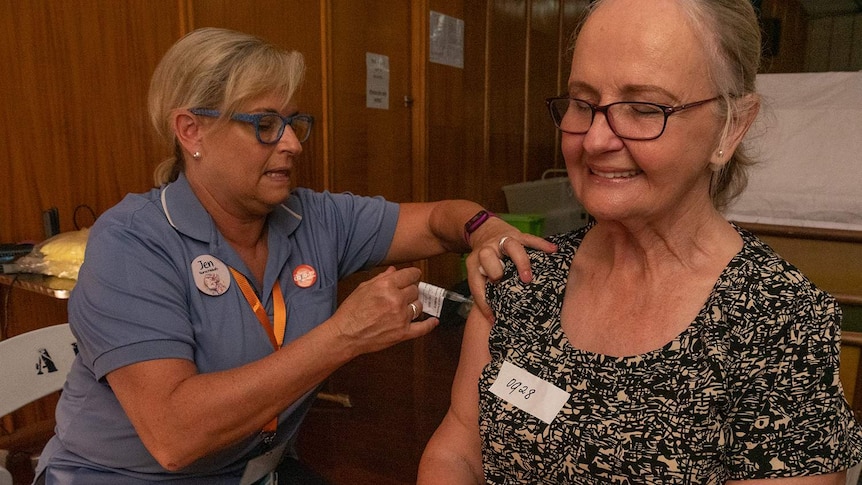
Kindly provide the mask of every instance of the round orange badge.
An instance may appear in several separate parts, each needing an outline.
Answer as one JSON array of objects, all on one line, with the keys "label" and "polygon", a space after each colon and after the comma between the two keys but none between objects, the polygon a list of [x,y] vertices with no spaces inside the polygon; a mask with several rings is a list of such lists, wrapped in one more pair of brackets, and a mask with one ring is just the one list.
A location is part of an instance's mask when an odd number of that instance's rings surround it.
[{"label": "round orange badge", "polygon": [[316,270],[311,265],[303,264],[296,267],[293,272],[293,279],[296,285],[301,288],[307,288],[311,286],[316,282],[317,276]]}]

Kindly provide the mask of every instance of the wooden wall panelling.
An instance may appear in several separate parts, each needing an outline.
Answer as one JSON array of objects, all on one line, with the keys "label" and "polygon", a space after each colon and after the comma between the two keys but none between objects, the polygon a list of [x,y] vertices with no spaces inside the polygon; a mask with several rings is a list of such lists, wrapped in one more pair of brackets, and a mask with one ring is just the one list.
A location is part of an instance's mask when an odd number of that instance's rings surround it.
[{"label": "wooden wall panelling", "polygon": [[[468,8],[484,22],[484,11],[478,12],[476,6],[485,2],[475,2],[472,6],[450,1],[436,1],[431,4],[430,10],[465,21],[464,68],[429,62],[427,55],[424,59],[427,68],[428,130],[429,148],[428,155],[428,199],[433,200],[452,198],[465,198],[478,201],[482,198],[476,165],[483,155],[481,141],[482,123],[478,117],[483,111],[482,89],[483,41],[481,24],[475,24],[472,18],[465,18]],[[429,22],[429,14],[425,14],[425,22]]]},{"label": "wooden wall panelling", "polygon": [[417,0],[412,3],[410,25],[410,95],[411,111],[411,157],[413,169],[413,201],[429,201],[429,188],[428,131],[428,64],[426,60],[430,49],[428,40],[430,29],[428,18],[429,7],[428,0]]},{"label": "wooden wall panelling", "polygon": [[803,54],[807,37],[807,17],[800,3],[796,0],[763,0],[761,7],[761,17],[765,19],[777,19],[779,31],[778,42],[778,53],[770,58],[765,58],[761,72],[775,73],[786,72],[799,72],[804,70],[805,60]]},{"label": "wooden wall panelling", "polygon": [[326,81],[323,66],[321,19],[322,6],[320,1],[286,2],[279,0],[190,0],[191,29],[209,26],[233,29],[258,36],[282,48],[301,52],[305,58],[306,68],[305,79],[297,100],[300,111],[312,114],[316,120],[311,137],[303,146],[303,152],[294,168],[297,185],[320,190],[327,188],[325,183],[329,160],[325,148],[325,132],[328,114],[323,109]]},{"label": "wooden wall panelling", "polygon": [[832,37],[831,32],[833,24],[833,18],[823,18],[813,19],[808,22],[806,54],[804,72],[825,72],[830,70],[830,54]]},{"label": "wooden wall panelling", "polygon": [[561,58],[565,56],[560,44],[562,25],[561,17],[563,12],[560,0],[533,0],[530,4],[530,19],[528,40],[527,75],[525,99],[526,103],[523,127],[525,138],[524,162],[525,168],[524,180],[536,180],[541,178],[544,171],[549,168],[564,168],[563,164],[557,165],[557,131],[549,117],[545,102],[546,97],[558,95],[561,75]]},{"label": "wooden wall panelling", "polygon": [[524,163],[524,125],[526,90],[527,31],[527,3],[519,0],[499,0],[488,3],[491,14],[489,24],[487,69],[488,123],[488,158],[483,168],[486,179],[488,207],[496,211],[505,211],[506,207],[502,186],[512,183],[525,180],[526,170]]},{"label": "wooden wall panelling", "polygon": [[841,71],[850,70],[853,46],[851,40],[853,38],[854,16],[851,15],[835,16],[832,21],[832,28],[830,32],[829,67],[829,71]]},{"label": "wooden wall panelling", "polygon": [[849,70],[862,70],[862,14],[854,15],[852,46],[853,44]]},{"label": "wooden wall panelling", "polygon": [[[484,80],[486,1],[435,0],[430,2],[429,9],[464,21],[464,67],[460,68],[431,62],[424,56],[423,61],[427,69],[427,178],[427,200],[468,199],[486,205],[484,170],[485,150],[485,84]],[[451,253],[430,259],[428,266],[429,281],[449,288],[460,280],[460,257]],[[424,13],[424,23],[430,22],[429,13]]]},{"label": "wooden wall panelling", "polygon": [[0,4],[0,60],[6,69],[0,83],[2,98],[0,152],[2,167],[0,206],[0,241],[43,240],[41,211],[52,206],[58,207],[61,219],[60,231],[74,230],[72,219],[74,209],[80,204],[87,204],[98,214],[117,202],[129,191],[143,191],[152,186],[152,169],[164,155],[155,144],[146,113],[146,94],[150,75],[159,58],[178,34],[178,16],[175,2],[163,1],[157,9],[147,0],[131,0],[120,3],[109,0],[54,2],[49,0],[17,1],[3,0]]},{"label": "wooden wall panelling", "polygon": [[372,483],[384,485],[414,483],[419,457],[427,439],[416,432],[417,423],[415,395],[415,341],[410,341],[375,353],[359,356],[334,373],[325,384],[324,391],[333,394],[349,396],[351,408],[318,400],[309,413],[299,435],[298,450],[303,460],[335,484]]},{"label": "wooden wall panelling", "polygon": [[[451,109],[461,109],[463,124],[459,126],[464,142],[460,157],[455,152],[451,159],[439,162],[450,171],[461,175],[455,179],[462,184],[457,192],[447,194],[447,196],[468,198],[490,208],[493,203],[489,191],[488,170],[494,170],[493,164],[489,162],[489,105],[493,100],[492,94],[488,92],[488,57],[491,11],[488,1],[464,1],[462,10],[465,28],[464,70],[460,82],[450,83],[459,90],[461,98],[453,100]],[[445,89],[447,79],[429,90],[429,96],[441,97]],[[445,143],[446,138],[442,135],[432,147],[432,152],[436,152],[436,145]],[[444,183],[445,177],[439,177],[434,181],[439,184]],[[444,103],[440,109],[447,109]]]},{"label": "wooden wall panelling", "polygon": [[862,69],[862,14],[811,19],[808,23],[808,42],[805,52],[805,72],[835,71],[857,71]]}]

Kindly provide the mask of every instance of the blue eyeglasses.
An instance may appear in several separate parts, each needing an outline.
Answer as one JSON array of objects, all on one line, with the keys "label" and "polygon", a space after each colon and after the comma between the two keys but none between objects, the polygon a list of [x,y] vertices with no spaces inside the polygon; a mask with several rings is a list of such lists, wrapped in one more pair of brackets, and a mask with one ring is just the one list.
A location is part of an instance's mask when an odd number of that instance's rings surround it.
[{"label": "blue eyeglasses", "polygon": [[[231,116],[232,120],[248,123],[254,126],[257,139],[260,143],[268,145],[278,143],[282,136],[286,126],[290,126],[300,143],[305,142],[310,135],[314,120],[311,115],[299,113],[290,116],[284,117],[277,113],[259,113],[253,114],[237,113]],[[217,110],[204,108],[191,108],[190,112],[196,115],[208,117],[221,117],[221,112]]]}]

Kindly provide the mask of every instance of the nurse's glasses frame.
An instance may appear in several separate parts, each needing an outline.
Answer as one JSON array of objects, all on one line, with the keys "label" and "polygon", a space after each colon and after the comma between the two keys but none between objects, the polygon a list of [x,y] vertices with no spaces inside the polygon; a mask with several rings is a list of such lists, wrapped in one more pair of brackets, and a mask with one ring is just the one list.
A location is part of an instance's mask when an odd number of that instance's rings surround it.
[{"label": "nurse's glasses frame", "polygon": [[[269,145],[278,143],[283,135],[286,126],[290,126],[300,143],[304,142],[309,138],[314,120],[312,115],[299,113],[286,117],[276,113],[257,113],[253,114],[237,113],[231,116],[232,120],[248,123],[254,126],[257,139],[260,143]],[[222,113],[218,110],[203,108],[192,108],[188,111],[196,115],[215,118],[220,117]]]}]

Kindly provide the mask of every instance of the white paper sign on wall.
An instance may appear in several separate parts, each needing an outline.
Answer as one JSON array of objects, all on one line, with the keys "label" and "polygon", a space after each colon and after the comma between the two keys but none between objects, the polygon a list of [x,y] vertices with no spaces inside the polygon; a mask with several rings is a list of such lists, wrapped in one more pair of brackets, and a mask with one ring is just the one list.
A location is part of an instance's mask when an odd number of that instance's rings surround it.
[{"label": "white paper sign on wall", "polygon": [[368,108],[385,109],[389,110],[389,83],[390,79],[389,60],[388,56],[371,53],[366,53],[367,80],[366,83],[366,105]]},{"label": "white paper sign on wall", "polygon": [[432,11],[430,13],[430,61],[436,63],[447,65],[463,69],[464,65],[464,21],[456,18]]}]

